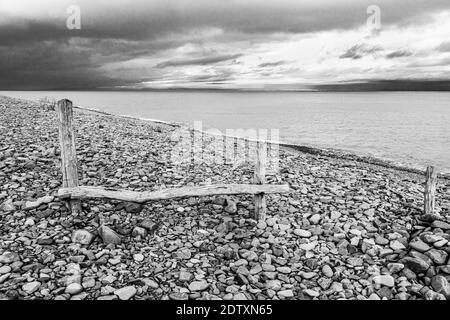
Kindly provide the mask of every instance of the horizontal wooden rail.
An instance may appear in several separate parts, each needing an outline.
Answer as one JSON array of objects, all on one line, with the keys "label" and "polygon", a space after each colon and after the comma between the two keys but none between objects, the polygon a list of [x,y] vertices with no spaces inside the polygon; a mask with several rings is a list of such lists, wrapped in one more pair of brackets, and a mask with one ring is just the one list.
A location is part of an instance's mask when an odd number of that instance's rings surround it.
[{"label": "horizontal wooden rail", "polygon": [[109,190],[102,187],[84,186],[69,188],[61,188],[58,192],[58,196],[62,199],[93,199],[98,198],[118,200],[140,203],[144,203],[149,201],[164,200],[178,198],[207,196],[224,195],[253,194],[253,195],[263,193],[267,194],[280,193],[286,193],[291,191],[288,185],[275,185],[265,184],[261,185],[253,184],[227,184],[223,185],[215,185],[188,187],[170,188],[155,191],[147,191],[141,192],[125,190]]}]

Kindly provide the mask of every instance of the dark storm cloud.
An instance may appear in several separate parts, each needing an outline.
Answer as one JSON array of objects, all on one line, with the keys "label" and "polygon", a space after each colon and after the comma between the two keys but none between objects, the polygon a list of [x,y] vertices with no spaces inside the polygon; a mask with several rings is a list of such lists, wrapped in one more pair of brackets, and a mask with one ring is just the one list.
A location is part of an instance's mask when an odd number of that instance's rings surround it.
[{"label": "dark storm cloud", "polygon": [[386,58],[391,59],[405,57],[411,56],[413,53],[407,50],[397,50],[399,51],[394,51],[386,55]]},{"label": "dark storm cloud", "polygon": [[341,59],[344,59],[349,58],[355,60],[360,59],[364,57],[369,55],[373,55],[373,54],[383,50],[381,47],[377,46],[372,46],[364,44],[357,44],[359,45],[355,45],[348,49],[345,53],[340,56]]},{"label": "dark storm cloud", "polygon": [[[368,16],[366,10],[369,5],[379,5],[382,15],[382,23],[386,25],[416,22],[418,17],[431,13],[443,8],[450,8],[448,0],[377,0],[324,0],[308,1],[286,0],[282,1],[268,0],[263,1],[257,0],[224,1],[220,0],[158,1],[63,1],[60,5],[62,10],[71,3],[80,4],[83,28],[75,31],[77,36],[95,38],[154,39],[172,32],[174,33],[183,32],[192,28],[215,27],[225,30],[247,33],[263,33],[286,32],[298,33],[350,28],[364,24]],[[56,18],[48,19],[12,17],[10,24],[2,27],[0,33],[1,40],[17,41],[42,40],[68,36],[74,31],[65,30],[65,15]]]},{"label": "dark storm cloud", "polygon": [[263,68],[274,67],[278,66],[283,65],[287,62],[284,61],[278,61],[274,62],[268,62],[259,64],[258,67]]},{"label": "dark storm cloud", "polygon": [[444,42],[439,46],[437,47],[438,51],[445,52],[450,52],[450,41],[446,42]]},{"label": "dark storm cloud", "polygon": [[219,69],[221,70],[215,70],[214,74],[202,74],[192,77],[190,80],[194,82],[220,83],[234,78],[233,73],[231,70],[223,69]]},{"label": "dark storm cloud", "polygon": [[[53,22],[30,20],[31,21],[26,21],[24,25],[20,23],[25,21],[18,19],[14,19],[16,20],[5,25],[0,25],[0,46],[4,46],[22,44],[26,44],[32,42],[39,42],[48,40],[68,38],[74,35],[66,28],[65,23],[57,24]],[[0,19],[1,17],[1,11],[0,13]]]},{"label": "dark storm cloud", "polygon": [[218,55],[198,58],[188,59],[169,60],[158,64],[155,66],[158,68],[173,67],[177,66],[196,65],[204,65],[215,64],[217,63],[235,59],[243,55],[241,54],[232,54],[228,55]]},{"label": "dark storm cloud", "polygon": [[0,50],[0,88],[11,89],[70,89],[109,86],[114,86],[124,82],[122,80],[114,79],[106,75],[98,69],[101,65],[101,61],[96,61],[92,52],[72,47],[67,43],[56,46],[51,40],[49,42],[27,46],[9,47],[8,50]]},{"label": "dark storm cloud", "polygon": [[[429,14],[450,7],[449,0],[377,0],[314,0],[309,1],[287,0],[246,0],[224,1],[220,0],[124,1],[61,0],[48,5],[48,10],[57,9],[64,13],[69,4],[78,4],[81,9],[82,30],[67,30],[66,25],[67,14],[52,16],[46,13],[46,0],[36,5],[40,13],[34,14],[33,7],[24,6],[19,12],[2,12],[0,3],[0,88],[8,89],[20,86],[41,88],[76,87],[106,86],[129,83],[133,79],[116,78],[103,67],[111,62],[120,63],[137,57],[150,57],[162,50],[179,47],[187,43],[202,42],[201,36],[196,38],[194,30],[211,29],[221,30],[222,34],[216,40],[225,43],[240,39],[248,41],[263,41],[273,34],[302,33],[349,29],[364,25],[368,16],[366,11],[367,5],[378,4],[381,9],[383,26],[402,25],[419,21],[429,21]],[[237,58],[238,55],[222,55],[199,58],[195,55],[177,60],[170,59],[155,65],[159,68],[190,65],[211,65]],[[358,59],[369,52],[358,47],[343,54],[342,58]],[[269,62],[259,67],[276,66]],[[153,78],[152,73],[138,78]],[[194,31],[194,36],[181,37]]]}]

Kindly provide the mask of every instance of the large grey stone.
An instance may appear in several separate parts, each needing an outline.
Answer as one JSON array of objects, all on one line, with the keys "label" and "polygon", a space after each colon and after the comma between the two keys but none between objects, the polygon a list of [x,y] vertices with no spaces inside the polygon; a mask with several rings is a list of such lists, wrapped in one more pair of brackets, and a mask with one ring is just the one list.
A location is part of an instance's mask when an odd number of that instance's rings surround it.
[{"label": "large grey stone", "polygon": [[189,298],[188,294],[186,293],[174,292],[169,294],[169,298],[172,300],[180,301],[183,300],[188,300]]},{"label": "large grey stone", "polygon": [[180,271],[179,278],[180,281],[186,282],[190,281],[193,277],[192,273],[185,271]]},{"label": "large grey stone", "polygon": [[202,280],[200,281],[194,281],[189,284],[189,290],[192,291],[201,291],[206,290],[209,286],[208,282],[204,281],[206,280]]},{"label": "large grey stone", "polygon": [[431,285],[435,291],[439,293],[444,295],[447,299],[450,299],[450,285],[448,281],[444,276],[440,275],[437,275],[432,278]]},{"label": "large grey stone", "polygon": [[226,201],[227,204],[224,210],[228,213],[233,214],[237,212],[237,206],[236,202],[232,200],[229,198],[227,198]]},{"label": "large grey stone", "polygon": [[309,218],[309,221],[313,224],[318,224],[321,219],[321,218],[320,214],[315,214]]},{"label": "large grey stone", "polygon": [[94,235],[88,231],[83,229],[80,230],[74,230],[72,234],[72,238],[71,239],[73,243],[78,243],[84,245],[90,245],[95,237],[95,235]]},{"label": "large grey stone", "polygon": [[396,240],[392,241],[391,240],[390,247],[390,248],[394,250],[395,251],[401,250],[405,250],[406,248],[400,241]]},{"label": "large grey stone", "polygon": [[65,292],[71,294],[71,295],[75,295],[81,292],[82,292],[83,288],[80,283],[71,283],[66,287]]},{"label": "large grey stone", "polygon": [[0,275],[6,274],[11,272],[12,268],[10,266],[6,265],[2,266],[0,268]]},{"label": "large grey stone", "polygon": [[332,268],[328,265],[324,265],[322,268],[322,272],[325,276],[329,278],[333,277],[333,272]]},{"label": "large grey stone", "polygon": [[118,296],[120,300],[128,300],[132,298],[137,292],[137,289],[133,286],[127,286],[122,288],[121,288],[114,291],[114,294]]},{"label": "large grey stone", "polygon": [[299,229],[295,229],[294,232],[294,234],[300,237],[303,237],[308,238],[312,236],[311,232],[306,230]]},{"label": "large grey stone", "polygon": [[127,202],[125,205],[125,210],[129,213],[137,213],[141,212],[144,206],[142,204],[138,203],[131,202]]},{"label": "large grey stone", "polygon": [[150,232],[156,230],[158,225],[152,220],[148,219],[144,219],[140,224],[141,227],[144,228]]},{"label": "large grey stone", "polygon": [[121,239],[119,235],[113,230],[107,226],[103,225],[104,226],[99,227],[98,232],[100,236],[105,244],[119,244],[121,243]]},{"label": "large grey stone", "polygon": [[283,290],[278,292],[278,296],[284,298],[290,298],[294,297],[294,295],[293,291],[289,289],[290,290]]},{"label": "large grey stone", "polygon": [[394,287],[395,285],[395,281],[393,277],[389,275],[378,275],[373,278],[373,282],[376,284],[383,285],[389,287]]},{"label": "large grey stone", "polygon": [[13,211],[15,210],[15,206],[13,205],[13,201],[10,199],[6,201],[1,205],[0,206],[0,211],[9,212]]},{"label": "large grey stone", "polygon": [[140,236],[141,238],[145,238],[147,235],[147,231],[146,229],[142,227],[137,227],[137,226],[133,228],[132,235],[134,237]]},{"label": "large grey stone", "polygon": [[23,207],[24,210],[31,210],[39,207],[40,205],[52,202],[54,198],[53,196],[46,196],[39,198],[34,201],[26,201]]},{"label": "large grey stone", "polygon": [[26,292],[27,294],[31,294],[38,290],[40,288],[41,284],[39,281],[33,281],[28,283],[27,283],[22,286],[22,290]]},{"label": "large grey stone", "polygon": [[191,258],[192,254],[190,250],[188,249],[179,249],[176,254],[179,259],[182,259],[187,260]]},{"label": "large grey stone", "polygon": [[446,264],[447,258],[448,258],[448,254],[443,250],[435,249],[434,248],[425,253],[435,264],[441,265]]},{"label": "large grey stone", "polygon": [[279,291],[281,288],[282,287],[281,282],[280,280],[268,280],[266,283],[266,289],[270,289],[275,291]]},{"label": "large grey stone", "polygon": [[437,220],[433,222],[431,226],[435,228],[439,228],[445,230],[450,230],[450,224],[446,222]]},{"label": "large grey stone", "polygon": [[0,263],[3,264],[9,264],[20,260],[19,256],[17,253],[9,252],[5,252],[1,255],[0,256]]},{"label": "large grey stone", "polygon": [[247,296],[244,293],[240,292],[241,293],[237,293],[233,296],[233,300],[248,300]]},{"label": "large grey stone", "polygon": [[387,267],[389,271],[389,272],[393,274],[398,272],[404,269],[404,264],[400,263],[390,263],[386,265],[388,266]]},{"label": "large grey stone", "polygon": [[145,278],[141,280],[145,283],[145,286],[146,284],[149,288],[156,289],[159,287],[159,286],[157,282],[153,280],[148,278]]},{"label": "large grey stone", "polygon": [[408,268],[413,271],[417,273],[422,273],[428,270],[430,266],[427,262],[419,258],[409,257],[405,257],[404,259],[403,257],[402,263]]},{"label": "large grey stone", "polygon": [[409,246],[414,249],[420,252],[425,252],[431,249],[431,247],[421,240],[417,238],[415,239],[409,243]]}]

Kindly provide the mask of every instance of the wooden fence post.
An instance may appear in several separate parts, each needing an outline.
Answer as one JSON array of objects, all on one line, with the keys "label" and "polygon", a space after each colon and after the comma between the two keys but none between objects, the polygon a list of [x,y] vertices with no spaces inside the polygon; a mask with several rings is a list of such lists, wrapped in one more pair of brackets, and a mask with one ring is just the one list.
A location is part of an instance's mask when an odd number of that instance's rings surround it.
[{"label": "wooden fence post", "polygon": [[[266,143],[258,141],[256,148],[256,161],[254,175],[254,184],[265,184],[266,155],[267,149]],[[255,220],[264,220],[266,213],[266,199],[264,193],[254,195],[255,215]]]},{"label": "wooden fence post", "polygon": [[[72,125],[73,119],[72,101],[65,99],[58,101],[57,110],[59,118],[59,136],[61,152],[61,161],[62,159],[61,167],[63,178],[63,188],[78,187],[78,182],[77,161],[75,143],[75,138]],[[77,215],[81,213],[81,204],[80,200],[69,200],[69,207],[73,215]]]},{"label": "wooden fence post", "polygon": [[437,172],[434,166],[428,166],[426,170],[426,178],[424,190],[424,215],[429,216],[434,216],[435,214],[435,196],[436,190]]}]

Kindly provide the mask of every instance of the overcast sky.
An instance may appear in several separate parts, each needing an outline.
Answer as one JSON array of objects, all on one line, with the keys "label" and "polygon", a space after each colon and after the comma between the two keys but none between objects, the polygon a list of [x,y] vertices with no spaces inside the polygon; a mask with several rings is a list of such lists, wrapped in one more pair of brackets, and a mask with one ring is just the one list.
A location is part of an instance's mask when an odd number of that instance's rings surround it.
[{"label": "overcast sky", "polygon": [[[312,84],[330,84],[342,82],[385,80],[450,80],[450,0],[217,0],[139,0],[133,1],[117,0],[0,0],[0,89],[29,89],[152,88],[186,87],[191,88],[281,88],[299,89]],[[81,10],[81,30],[68,30],[66,23],[68,6],[76,4]],[[366,12],[369,5],[377,5],[381,10],[381,28],[366,23],[374,14]]]}]

